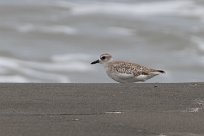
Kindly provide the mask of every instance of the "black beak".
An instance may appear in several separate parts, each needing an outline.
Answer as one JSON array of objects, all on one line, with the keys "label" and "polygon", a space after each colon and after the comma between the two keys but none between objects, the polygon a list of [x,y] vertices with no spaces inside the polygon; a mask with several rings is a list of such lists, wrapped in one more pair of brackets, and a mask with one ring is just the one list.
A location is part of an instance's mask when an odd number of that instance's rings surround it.
[{"label": "black beak", "polygon": [[99,63],[99,60],[95,60],[97,61],[94,61],[90,64],[94,64]]}]

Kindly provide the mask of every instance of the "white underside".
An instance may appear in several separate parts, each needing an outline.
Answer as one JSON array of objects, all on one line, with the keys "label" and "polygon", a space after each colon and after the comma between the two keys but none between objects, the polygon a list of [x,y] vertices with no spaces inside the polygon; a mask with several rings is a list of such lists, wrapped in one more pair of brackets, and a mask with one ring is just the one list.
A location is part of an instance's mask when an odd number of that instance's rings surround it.
[{"label": "white underside", "polygon": [[107,71],[107,75],[114,80],[121,83],[127,83],[140,82],[144,82],[144,81],[153,77],[159,74],[144,75],[134,76],[133,74],[119,73],[112,73]]}]

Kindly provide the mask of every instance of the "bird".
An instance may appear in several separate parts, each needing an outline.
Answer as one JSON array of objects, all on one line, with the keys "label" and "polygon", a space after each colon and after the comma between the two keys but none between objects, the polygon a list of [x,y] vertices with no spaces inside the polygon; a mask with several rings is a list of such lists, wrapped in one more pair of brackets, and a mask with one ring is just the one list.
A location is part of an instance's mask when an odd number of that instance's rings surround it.
[{"label": "bird", "polygon": [[139,82],[143,82],[157,75],[165,73],[165,72],[166,71],[149,68],[146,67],[141,65],[129,62],[123,61],[115,61],[112,56],[112,55],[108,53],[103,53],[105,54],[100,55],[100,58],[90,63],[92,64],[96,64],[98,63],[103,64],[105,69],[108,76],[117,82],[122,83],[130,83]]}]

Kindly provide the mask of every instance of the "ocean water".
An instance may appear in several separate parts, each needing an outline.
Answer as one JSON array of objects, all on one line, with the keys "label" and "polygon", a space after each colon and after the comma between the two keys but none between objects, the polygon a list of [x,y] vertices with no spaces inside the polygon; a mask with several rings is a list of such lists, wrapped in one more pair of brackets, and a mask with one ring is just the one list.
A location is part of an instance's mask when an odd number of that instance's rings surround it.
[{"label": "ocean water", "polygon": [[85,0],[0,0],[0,82],[46,82],[51,83],[55,82],[60,83],[97,83],[95,82],[107,83],[114,82],[106,76],[104,69],[101,65],[90,65],[90,63],[98,58],[100,54],[107,52],[112,54],[115,59],[130,61],[150,67],[166,70],[167,74],[155,77],[147,82],[187,82],[204,81],[204,0]]}]

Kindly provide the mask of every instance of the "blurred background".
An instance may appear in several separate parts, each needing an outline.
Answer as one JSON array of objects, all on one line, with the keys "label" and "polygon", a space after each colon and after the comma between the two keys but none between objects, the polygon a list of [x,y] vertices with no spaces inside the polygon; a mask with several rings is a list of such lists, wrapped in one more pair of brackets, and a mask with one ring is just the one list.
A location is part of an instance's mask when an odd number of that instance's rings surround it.
[{"label": "blurred background", "polygon": [[147,82],[179,82],[204,81],[204,0],[0,0],[0,82],[32,82],[65,83],[106,83],[115,82],[110,79],[106,75],[102,65],[90,65],[91,62],[99,58],[99,55],[106,52],[111,53],[115,59],[130,61],[150,67],[165,70],[167,74],[155,77]]}]

